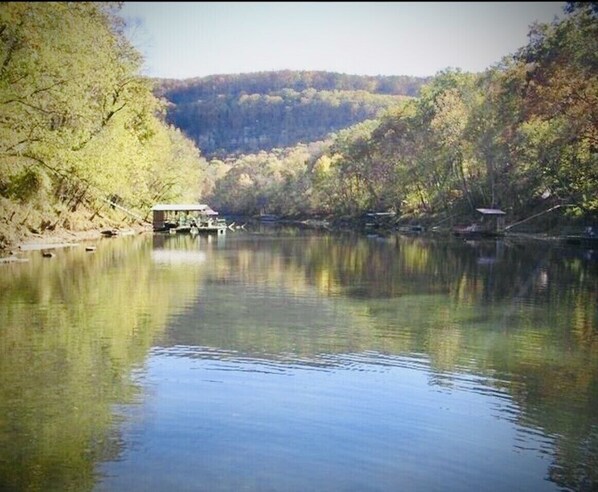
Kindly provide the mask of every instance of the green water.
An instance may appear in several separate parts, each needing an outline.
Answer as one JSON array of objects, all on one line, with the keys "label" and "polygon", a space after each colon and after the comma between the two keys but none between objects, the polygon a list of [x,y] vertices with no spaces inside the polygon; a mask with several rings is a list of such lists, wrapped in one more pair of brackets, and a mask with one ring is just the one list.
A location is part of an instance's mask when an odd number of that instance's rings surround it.
[{"label": "green water", "polygon": [[96,251],[88,252],[81,246],[56,250],[55,258],[43,258],[39,251],[26,252],[28,263],[0,265],[0,491],[250,490],[254,491],[539,490],[595,490],[598,485],[598,266],[596,252],[539,242],[505,241],[470,242],[403,236],[375,237],[268,228],[206,237],[147,235],[99,240]]}]

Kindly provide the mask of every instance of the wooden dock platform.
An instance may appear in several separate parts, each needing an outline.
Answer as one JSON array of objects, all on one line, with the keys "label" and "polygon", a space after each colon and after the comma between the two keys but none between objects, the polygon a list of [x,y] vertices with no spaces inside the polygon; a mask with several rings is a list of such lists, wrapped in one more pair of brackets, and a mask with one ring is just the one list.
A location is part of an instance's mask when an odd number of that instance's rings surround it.
[{"label": "wooden dock platform", "polygon": [[172,234],[179,233],[186,233],[194,235],[204,233],[210,233],[223,234],[226,230],[228,226],[224,223],[216,223],[212,224],[186,225],[181,226],[176,224],[174,227],[169,227],[165,230]]}]

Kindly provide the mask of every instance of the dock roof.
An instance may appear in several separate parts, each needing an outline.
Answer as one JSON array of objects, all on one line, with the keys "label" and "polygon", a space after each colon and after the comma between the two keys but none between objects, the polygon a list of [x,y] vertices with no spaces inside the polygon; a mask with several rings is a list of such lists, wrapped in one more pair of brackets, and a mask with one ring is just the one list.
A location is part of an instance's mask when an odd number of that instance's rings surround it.
[{"label": "dock roof", "polygon": [[194,211],[198,211],[208,215],[218,215],[218,213],[213,210],[206,204],[157,204],[152,207],[152,211],[183,211],[187,212]]},{"label": "dock roof", "polygon": [[482,214],[485,215],[506,215],[506,211],[505,213],[504,211],[497,209],[479,208],[475,209]]}]

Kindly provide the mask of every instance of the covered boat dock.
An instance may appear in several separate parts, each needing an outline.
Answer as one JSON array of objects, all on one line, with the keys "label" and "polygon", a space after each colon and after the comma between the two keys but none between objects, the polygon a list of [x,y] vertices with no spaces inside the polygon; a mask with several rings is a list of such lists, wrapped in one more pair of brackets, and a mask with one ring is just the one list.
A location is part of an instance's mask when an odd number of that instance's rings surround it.
[{"label": "covered boat dock", "polygon": [[171,233],[184,232],[194,233],[207,232],[222,234],[226,231],[227,225],[224,219],[217,218],[218,212],[214,211],[206,204],[158,204],[152,207],[153,219],[153,230],[157,232],[162,231],[167,231]]},{"label": "covered boat dock", "polygon": [[481,214],[481,220],[473,224],[465,226],[455,226],[453,229],[453,235],[461,237],[490,237],[503,235],[505,230],[505,212],[499,209],[483,208],[478,208],[475,210]]}]

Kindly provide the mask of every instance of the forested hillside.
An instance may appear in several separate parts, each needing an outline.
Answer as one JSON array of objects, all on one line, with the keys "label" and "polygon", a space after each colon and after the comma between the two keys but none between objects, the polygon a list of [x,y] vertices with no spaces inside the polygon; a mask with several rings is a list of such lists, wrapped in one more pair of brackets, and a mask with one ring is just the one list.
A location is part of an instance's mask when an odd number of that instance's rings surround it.
[{"label": "forested hillside", "polygon": [[[0,3],[0,248],[29,234],[64,228],[78,230],[124,219],[116,204],[144,216],[155,202],[206,201],[221,211],[248,214],[267,212],[290,216],[321,215],[358,215],[371,210],[393,210],[402,218],[428,218],[437,222],[473,214],[476,207],[501,207],[512,220],[555,207],[568,215],[598,221],[598,10],[595,3],[568,3],[565,17],[551,24],[533,26],[528,44],[483,73],[475,74],[446,69],[428,81],[407,77],[362,77],[322,72],[278,72],[210,77],[183,81],[152,81],[139,75],[141,57],[124,36],[117,4],[84,2]],[[209,123],[209,130],[196,128],[188,135],[203,143],[211,161],[204,160],[192,140],[166,121],[166,103],[171,120],[188,118],[187,125]],[[241,156],[250,149],[265,149]]]},{"label": "forested hillside", "polygon": [[403,102],[380,117],[343,131],[318,145],[302,145],[282,151],[262,152],[226,161],[212,160],[210,175],[215,176],[210,199],[216,207],[233,212],[256,213],[263,211],[285,215],[315,214],[356,216],[370,210],[394,210],[400,217],[433,218],[436,222],[474,215],[476,207],[501,207],[513,220],[556,207],[569,216],[598,221],[598,11],[593,3],[570,3],[562,20],[551,24],[533,26],[528,44],[484,73],[472,74],[450,69],[438,74],[421,91],[420,96]]},{"label": "forested hillside", "polygon": [[138,76],[142,60],[123,35],[117,4],[82,2],[3,2],[0,6],[0,211],[0,247],[21,238],[25,233],[39,233],[60,228],[79,229],[110,222],[111,218],[123,218],[105,200],[121,205],[144,215],[155,201],[196,200],[201,184],[200,158],[198,150],[179,130],[166,125],[160,117],[161,107],[147,80]]},{"label": "forested hillside", "polygon": [[406,96],[416,96],[426,79],[406,76],[362,76],[323,72],[295,71],[281,71],[233,75],[218,75],[185,80],[156,80],[155,94],[169,101],[167,119],[195,141],[206,156],[222,156],[292,146],[298,143],[320,140],[331,133],[377,115],[383,110],[391,107]]}]

